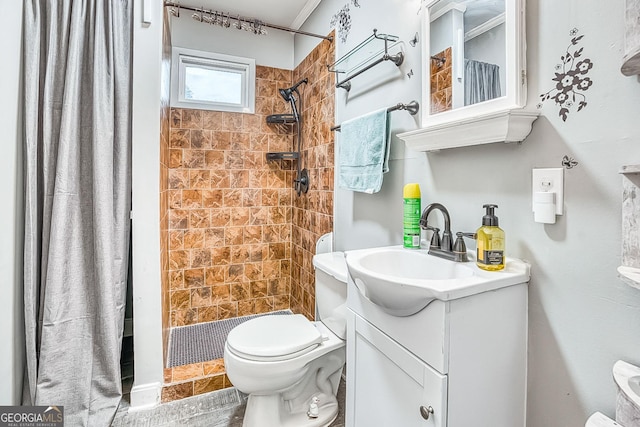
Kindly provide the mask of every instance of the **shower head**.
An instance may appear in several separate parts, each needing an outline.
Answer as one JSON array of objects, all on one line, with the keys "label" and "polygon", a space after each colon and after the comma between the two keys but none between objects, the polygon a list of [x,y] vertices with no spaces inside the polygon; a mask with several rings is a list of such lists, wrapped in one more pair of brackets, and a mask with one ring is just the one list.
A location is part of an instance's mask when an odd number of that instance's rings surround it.
[{"label": "shower head", "polygon": [[292,93],[297,90],[298,86],[304,83],[304,84],[308,83],[308,78],[304,78],[304,79],[300,81],[291,87],[286,89],[279,89],[279,92],[282,97],[286,102],[290,102]]}]

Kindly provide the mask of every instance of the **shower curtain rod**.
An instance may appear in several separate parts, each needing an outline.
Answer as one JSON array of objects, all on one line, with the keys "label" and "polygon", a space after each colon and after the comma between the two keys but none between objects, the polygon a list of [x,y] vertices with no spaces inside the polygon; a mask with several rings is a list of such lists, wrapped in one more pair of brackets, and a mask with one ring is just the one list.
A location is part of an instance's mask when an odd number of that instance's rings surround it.
[{"label": "shower curtain rod", "polygon": [[[328,36],[324,36],[278,25],[264,22],[257,19],[244,17],[239,15],[234,16],[228,13],[210,10],[203,8],[199,8],[183,5],[173,2],[165,2],[163,7],[170,7],[187,10],[199,13],[204,13],[215,14],[221,16],[225,16],[230,19],[257,25],[260,26],[302,35],[324,39],[332,42],[334,37]],[[177,16],[179,17],[179,11]]]}]

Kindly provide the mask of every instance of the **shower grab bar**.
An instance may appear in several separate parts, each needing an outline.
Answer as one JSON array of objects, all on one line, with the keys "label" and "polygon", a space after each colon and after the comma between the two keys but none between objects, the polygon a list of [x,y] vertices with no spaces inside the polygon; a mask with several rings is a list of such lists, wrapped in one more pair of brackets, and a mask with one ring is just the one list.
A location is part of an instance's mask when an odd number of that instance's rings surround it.
[{"label": "shower grab bar", "polygon": [[[399,103],[393,106],[387,108],[387,112],[390,112],[398,110],[404,110],[408,111],[412,115],[416,115],[419,110],[419,103],[414,100],[407,104]],[[331,131],[341,131],[341,125],[336,125],[331,128]]]}]

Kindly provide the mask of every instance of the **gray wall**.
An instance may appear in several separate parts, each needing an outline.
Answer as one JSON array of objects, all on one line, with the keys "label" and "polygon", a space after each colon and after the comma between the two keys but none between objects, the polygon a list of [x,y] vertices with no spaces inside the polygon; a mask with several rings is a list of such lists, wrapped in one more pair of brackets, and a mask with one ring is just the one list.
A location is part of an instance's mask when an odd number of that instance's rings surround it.
[{"label": "gray wall", "polygon": [[0,366],[0,405],[15,405],[21,403],[22,376],[24,364],[24,331],[22,293],[22,252],[23,230],[22,150],[21,99],[22,77],[22,20],[23,2],[4,2],[0,16],[0,37],[3,41],[4,51],[4,64],[0,69],[0,84],[2,88],[2,97],[0,101],[0,124],[3,134],[1,143],[2,151],[0,158],[0,181],[2,185],[1,198],[4,207],[0,211],[0,269],[3,294],[0,300]]},{"label": "gray wall", "polygon": [[[548,100],[529,137],[521,144],[494,144],[425,154],[405,150],[401,141],[393,139],[393,158],[381,192],[372,196],[337,189],[335,205],[335,249],[351,249],[401,243],[402,223],[402,186],[408,182],[420,182],[424,204],[437,201],[449,207],[454,231],[474,231],[480,224],[483,203],[497,203],[501,227],[506,231],[508,256],[524,258],[533,264],[529,293],[528,427],[581,426],[591,412],[598,410],[613,416],[616,395],[610,368],[618,358],[640,366],[640,293],[621,282],[615,274],[620,261],[621,233],[621,178],[617,172],[623,164],[640,164],[640,126],[640,85],[636,78],[626,78],[619,72],[623,42],[623,2],[532,0],[527,1],[528,108],[535,109],[540,94],[554,87],[554,69],[570,42],[569,31],[576,27],[582,35],[583,58],[589,58],[596,64],[589,74],[595,84],[585,93],[589,105],[580,112],[571,111],[565,123],[559,118],[557,106]],[[397,102],[420,97],[420,49],[407,46],[407,60],[397,75],[386,63],[353,80],[353,89],[347,97],[342,89],[337,90],[336,122]],[[376,28],[408,40],[419,30],[418,0],[361,2],[361,8],[351,7],[352,29],[346,44],[337,42],[337,56],[345,53]],[[536,167],[559,167],[563,155],[573,156],[580,164],[565,173],[565,213],[554,226],[533,223],[531,209],[531,168]],[[345,1],[325,0],[302,28],[313,32],[327,31],[329,18],[344,5]],[[406,112],[394,112],[391,119],[393,132],[419,127]],[[296,36],[296,61],[303,57],[309,42]],[[410,79],[405,75],[411,69],[419,74]]]},{"label": "gray wall", "polygon": [[455,37],[457,28],[454,28],[453,16],[453,12],[449,11],[434,21],[430,25],[430,52],[432,56],[454,45]]}]

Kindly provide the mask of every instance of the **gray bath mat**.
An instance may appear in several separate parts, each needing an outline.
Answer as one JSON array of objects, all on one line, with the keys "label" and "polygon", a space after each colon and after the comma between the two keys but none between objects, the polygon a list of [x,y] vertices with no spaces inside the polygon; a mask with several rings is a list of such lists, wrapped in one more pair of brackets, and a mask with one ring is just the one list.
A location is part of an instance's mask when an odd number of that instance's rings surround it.
[{"label": "gray bath mat", "polygon": [[289,310],[283,310],[268,313],[246,316],[180,327],[175,327],[170,330],[167,367],[172,367],[202,362],[222,358],[224,354],[224,347],[227,335],[233,328],[248,320],[265,315],[289,315],[294,314]]}]

